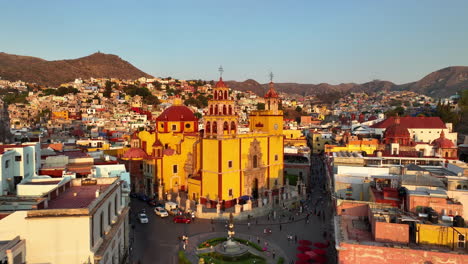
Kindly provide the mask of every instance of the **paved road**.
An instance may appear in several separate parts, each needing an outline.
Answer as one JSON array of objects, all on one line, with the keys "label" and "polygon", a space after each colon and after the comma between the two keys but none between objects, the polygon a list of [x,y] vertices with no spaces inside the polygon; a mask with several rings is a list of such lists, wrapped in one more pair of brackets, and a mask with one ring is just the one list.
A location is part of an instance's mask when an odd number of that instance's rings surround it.
[{"label": "paved road", "polygon": [[[265,240],[269,243],[274,243],[284,251],[288,260],[295,260],[298,245],[293,241],[288,241],[287,235],[297,236],[297,240],[307,239],[313,242],[325,242],[323,235],[327,231],[327,240],[330,240],[331,228],[332,227],[330,202],[324,190],[323,182],[323,166],[319,158],[314,158],[312,168],[313,186],[308,205],[311,211],[308,223],[306,221],[307,214],[305,210],[301,215],[298,210],[290,212],[281,208],[276,208],[277,218],[265,216],[247,221],[235,222],[235,232],[251,235],[254,242],[259,237],[263,247]],[[150,206],[143,202],[133,199],[131,205],[133,212],[132,219],[135,226],[133,231],[134,241],[132,252],[134,263],[150,264],[155,263],[177,263],[177,253],[181,248],[179,237],[184,235],[191,236],[212,232],[225,232],[225,222],[217,222],[212,225],[210,220],[198,219],[192,224],[173,224],[171,216],[163,219],[155,215]],[[141,211],[145,207],[149,218],[149,224],[141,224],[136,222],[135,212]],[[329,263],[335,263],[333,247],[329,247]],[[263,233],[265,228],[272,229],[272,234]],[[313,215],[315,210],[320,211],[320,216]]]}]

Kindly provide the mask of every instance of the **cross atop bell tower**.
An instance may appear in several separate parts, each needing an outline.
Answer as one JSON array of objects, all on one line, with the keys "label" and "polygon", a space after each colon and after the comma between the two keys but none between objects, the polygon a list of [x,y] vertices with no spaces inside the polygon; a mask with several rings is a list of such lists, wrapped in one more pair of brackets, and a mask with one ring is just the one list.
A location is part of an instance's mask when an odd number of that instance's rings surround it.
[{"label": "cross atop bell tower", "polygon": [[222,64],[218,69],[218,70],[220,74],[220,78],[222,78],[222,73],[223,75],[224,70],[222,66]]}]

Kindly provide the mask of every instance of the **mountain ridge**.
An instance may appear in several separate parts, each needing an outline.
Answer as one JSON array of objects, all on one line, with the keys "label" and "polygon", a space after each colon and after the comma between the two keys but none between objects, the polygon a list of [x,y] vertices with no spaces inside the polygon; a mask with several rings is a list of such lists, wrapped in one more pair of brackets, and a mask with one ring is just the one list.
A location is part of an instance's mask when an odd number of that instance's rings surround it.
[{"label": "mountain ridge", "polygon": [[72,81],[77,78],[87,79],[92,77],[97,78],[103,77],[125,79],[136,79],[142,77],[152,77],[152,76],[140,70],[128,62],[116,55],[97,52],[86,56],[75,59],[57,60],[48,61],[37,57],[16,55],[0,52],[0,78],[12,81],[21,80],[27,82],[53,86]]},{"label": "mountain ridge", "polygon": [[[37,57],[17,55],[0,52],[0,77],[12,81],[20,80],[33,83],[52,86],[71,81],[77,78],[87,79],[91,77],[100,78],[98,77],[127,79],[136,79],[140,77],[152,77],[116,55],[98,52],[76,59],[54,60],[49,61]],[[461,90],[468,88],[468,66],[450,66],[431,72],[419,80],[404,84],[396,84],[390,81],[375,80],[360,84],[354,83],[331,84],[325,83],[313,84],[291,83],[275,83],[275,87],[278,91],[302,96],[315,95],[330,95],[334,93],[338,96],[351,92],[360,92],[397,91],[406,90],[424,94],[434,97],[444,97],[452,95]],[[252,79],[248,79],[242,82],[236,81],[225,81],[230,88],[242,91],[251,91],[261,96],[268,90],[268,83],[262,84]]]}]

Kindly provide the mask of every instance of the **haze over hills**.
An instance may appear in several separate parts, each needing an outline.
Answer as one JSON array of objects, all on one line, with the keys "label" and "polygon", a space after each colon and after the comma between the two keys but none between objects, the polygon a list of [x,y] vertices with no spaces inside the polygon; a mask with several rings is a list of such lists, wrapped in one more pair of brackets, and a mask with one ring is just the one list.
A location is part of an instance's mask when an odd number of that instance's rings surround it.
[{"label": "haze over hills", "polygon": [[98,52],[78,59],[49,61],[39,58],[26,56],[14,55],[0,52],[0,78],[13,81],[20,80],[27,82],[45,85],[57,85],[67,82],[72,81],[77,78],[81,78],[86,79],[92,77],[98,78],[103,77],[125,79],[136,79],[142,77],[153,77],[138,69],[128,62],[115,55],[102,53]]},{"label": "haze over hills", "polygon": [[[88,56],[76,59],[66,60],[48,61],[34,57],[15,55],[0,52],[0,78],[13,81],[18,80],[46,85],[58,85],[62,83],[72,81],[77,78],[103,77],[125,79],[136,79],[140,77],[152,77],[116,55],[100,53],[95,53]],[[387,81],[376,80],[361,84],[351,83],[344,83],[336,85],[326,83],[314,84],[284,83],[275,83],[276,90],[290,94],[307,95],[321,95],[332,94],[339,95],[349,92],[368,92],[402,90],[408,90],[428,95],[434,97],[444,97],[452,95],[461,90],[468,88],[468,66],[454,66],[441,69],[431,73],[418,81],[400,85]],[[268,88],[268,84],[261,84],[254,80],[250,79],[242,82],[232,81],[225,82],[233,89],[244,91],[250,90],[262,96]]]},{"label": "haze over hills", "polygon": [[[284,83],[275,83],[276,90],[290,94],[296,94],[304,96],[331,93],[364,92],[371,93],[381,91],[390,91],[407,90],[428,95],[436,98],[449,96],[464,89],[468,89],[468,66],[454,66],[441,69],[431,73],[418,81],[405,84],[398,85],[388,81],[376,80],[361,84],[351,83],[345,83],[334,85],[326,83],[314,84]],[[244,91],[250,90],[258,94],[264,94],[268,88],[268,84],[261,84],[251,79],[242,82],[230,81],[225,82],[232,88]]]}]

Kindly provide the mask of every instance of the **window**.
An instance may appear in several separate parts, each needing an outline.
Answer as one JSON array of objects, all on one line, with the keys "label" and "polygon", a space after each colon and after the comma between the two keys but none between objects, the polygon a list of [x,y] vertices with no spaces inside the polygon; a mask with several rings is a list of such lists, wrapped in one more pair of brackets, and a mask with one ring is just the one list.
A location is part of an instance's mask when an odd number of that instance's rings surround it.
[{"label": "window", "polygon": [[258,164],[257,155],[254,155],[253,158],[253,168],[257,168],[258,166]]},{"label": "window", "polygon": [[170,148],[169,147],[167,143],[164,145],[165,150],[166,149]]},{"label": "window", "polygon": [[178,171],[178,165],[173,165],[173,172],[175,175]]},{"label": "window", "polygon": [[111,204],[109,201],[108,208],[108,225],[111,225],[111,217],[112,219],[111,215],[112,216],[111,212],[112,214],[112,209]]},{"label": "window", "polygon": [[173,131],[177,130],[177,125],[172,125],[172,129]]},{"label": "window", "polygon": [[22,159],[22,157],[20,156],[15,156],[15,160],[16,162],[20,162]]},{"label": "window", "polygon": [[164,123],[161,123],[160,126],[162,128],[164,128]]},{"label": "window", "polygon": [[101,238],[104,234],[104,214],[105,213],[101,212],[100,217],[100,223],[99,228],[100,226],[99,232]]},{"label": "window", "polygon": [[459,243],[458,241],[458,247],[460,248],[464,248],[465,246],[465,236],[460,234],[459,233],[458,238]]},{"label": "window", "polygon": [[233,162],[232,161],[228,161],[228,168],[232,168],[233,166]]},{"label": "window", "polygon": [[185,124],[185,128],[190,128],[190,124],[186,123],[188,124]]},{"label": "window", "polygon": [[7,160],[5,162],[5,168],[9,168],[9,164],[10,162],[11,161]]},{"label": "window", "polygon": [[29,164],[30,159],[29,154],[26,154],[26,163]]},{"label": "window", "polygon": [[231,189],[229,189],[229,196],[233,196],[233,190]]},{"label": "window", "polygon": [[119,196],[120,195],[116,194],[115,199],[115,204],[114,202],[115,210],[114,208],[115,212],[115,214],[116,216],[119,208]]},{"label": "window", "polygon": [[278,180],[276,178],[274,184],[277,185],[278,185]]},{"label": "window", "polygon": [[274,157],[274,160],[277,161],[278,161],[278,155],[277,153]]}]

